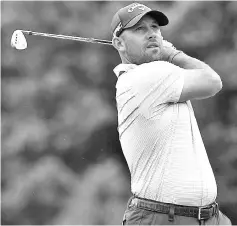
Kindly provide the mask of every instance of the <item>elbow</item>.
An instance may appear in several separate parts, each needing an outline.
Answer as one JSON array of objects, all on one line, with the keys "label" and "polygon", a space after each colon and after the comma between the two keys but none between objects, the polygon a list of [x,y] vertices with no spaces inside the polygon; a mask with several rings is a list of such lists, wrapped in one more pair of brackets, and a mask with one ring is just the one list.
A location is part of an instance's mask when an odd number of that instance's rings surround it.
[{"label": "elbow", "polygon": [[221,80],[220,77],[218,78],[216,78],[214,82],[215,85],[214,86],[217,94],[221,89],[222,89],[223,85]]},{"label": "elbow", "polygon": [[212,83],[212,87],[211,92],[212,92],[212,96],[216,95],[222,88],[223,86],[222,82],[220,78],[217,78],[213,79]]}]

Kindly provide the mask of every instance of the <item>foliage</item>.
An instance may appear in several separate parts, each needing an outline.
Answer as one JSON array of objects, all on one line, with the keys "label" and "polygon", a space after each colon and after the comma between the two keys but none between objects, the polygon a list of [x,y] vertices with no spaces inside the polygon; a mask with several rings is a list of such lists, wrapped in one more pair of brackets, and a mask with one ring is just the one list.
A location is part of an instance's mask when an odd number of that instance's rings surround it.
[{"label": "foliage", "polygon": [[[27,36],[28,50],[16,51],[10,47],[10,39],[14,30],[21,29],[52,33],[111,39],[110,28],[111,19],[115,11],[131,2],[111,2],[31,1],[22,2],[2,1],[1,6],[1,38],[2,112],[2,224],[120,224],[129,194],[129,174],[118,139],[115,94],[116,78],[112,70],[120,61],[118,54],[112,47],[100,45]],[[204,141],[218,184],[218,200],[221,205],[221,210],[231,218],[233,224],[237,224],[236,210],[237,202],[237,83],[236,75],[237,67],[237,2],[196,2],[143,2],[148,6],[163,10],[171,20],[169,26],[163,28],[164,37],[185,52],[206,62],[220,74],[224,85],[223,90],[213,98],[193,102],[196,115]]]}]

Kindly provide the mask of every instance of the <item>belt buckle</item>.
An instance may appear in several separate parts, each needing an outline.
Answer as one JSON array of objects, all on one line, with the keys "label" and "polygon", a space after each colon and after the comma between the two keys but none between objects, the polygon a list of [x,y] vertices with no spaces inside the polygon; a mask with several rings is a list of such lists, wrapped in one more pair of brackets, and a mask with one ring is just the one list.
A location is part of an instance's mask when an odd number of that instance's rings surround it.
[{"label": "belt buckle", "polygon": [[[198,220],[203,220],[207,218],[201,216],[201,213],[202,209],[207,209],[207,207],[199,207],[198,210]],[[212,210],[216,212],[214,213],[215,215],[217,210],[218,212],[218,204],[219,203],[215,202],[210,206],[214,209]]]},{"label": "belt buckle", "polygon": [[201,214],[202,209],[206,208],[204,207],[199,207],[198,210],[198,220],[202,220],[206,219],[202,217]]}]

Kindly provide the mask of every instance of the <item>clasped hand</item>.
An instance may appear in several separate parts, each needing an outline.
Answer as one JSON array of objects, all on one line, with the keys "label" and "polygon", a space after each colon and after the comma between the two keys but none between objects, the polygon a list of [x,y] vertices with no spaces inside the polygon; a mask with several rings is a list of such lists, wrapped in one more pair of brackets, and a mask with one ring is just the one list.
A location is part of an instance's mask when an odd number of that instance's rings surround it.
[{"label": "clasped hand", "polygon": [[166,61],[172,63],[172,61],[175,55],[176,55],[181,52],[183,52],[178,50],[173,46],[173,44],[165,40],[162,41],[163,44],[161,52],[161,59],[162,61]]}]

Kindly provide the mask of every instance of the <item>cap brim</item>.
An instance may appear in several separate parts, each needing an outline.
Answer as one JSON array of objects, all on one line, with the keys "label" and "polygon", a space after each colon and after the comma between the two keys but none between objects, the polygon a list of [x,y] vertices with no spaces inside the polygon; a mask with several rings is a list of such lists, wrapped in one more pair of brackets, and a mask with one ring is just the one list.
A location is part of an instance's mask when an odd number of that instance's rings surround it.
[{"label": "cap brim", "polygon": [[169,21],[166,15],[159,11],[153,10],[140,14],[130,21],[124,28],[129,28],[133,26],[139,22],[142,18],[143,17],[146,15],[150,15],[151,16],[156,20],[159,25],[160,26],[164,26],[168,24],[169,22]]}]

